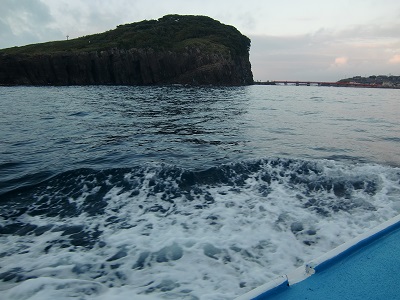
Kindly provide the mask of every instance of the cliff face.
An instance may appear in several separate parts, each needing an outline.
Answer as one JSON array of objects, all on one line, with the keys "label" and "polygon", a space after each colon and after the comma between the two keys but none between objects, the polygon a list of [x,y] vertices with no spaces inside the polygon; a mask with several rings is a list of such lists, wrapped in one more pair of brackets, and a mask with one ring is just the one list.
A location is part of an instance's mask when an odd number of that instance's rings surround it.
[{"label": "cliff face", "polygon": [[203,85],[209,84],[222,85],[244,85],[253,83],[251,67],[248,57],[235,56],[218,53],[207,53],[198,48],[189,48],[182,52],[178,53],[170,51],[155,51],[151,49],[113,49],[102,51],[32,55],[19,54],[15,55],[4,54],[0,56],[0,83],[10,85],[88,85],[105,84],[128,85],[173,84],[173,83]]},{"label": "cliff face", "polygon": [[52,42],[0,50],[0,84],[11,85],[94,85],[98,84],[135,85],[168,84],[221,85],[245,85],[254,83],[249,58],[250,40],[238,32],[234,27],[222,24],[208,17],[168,15],[158,20],[146,21],[119,26],[114,30],[99,34],[68,41]]}]

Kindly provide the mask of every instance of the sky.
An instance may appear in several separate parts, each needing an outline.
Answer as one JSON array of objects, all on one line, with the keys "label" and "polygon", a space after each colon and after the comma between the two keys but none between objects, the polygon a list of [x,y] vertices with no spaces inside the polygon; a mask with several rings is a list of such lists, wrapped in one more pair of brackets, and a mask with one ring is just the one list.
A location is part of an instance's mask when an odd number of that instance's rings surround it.
[{"label": "sky", "polygon": [[293,80],[336,81],[340,79],[356,76],[385,75],[400,75],[400,0],[336,0],[332,1],[320,0],[228,0],[107,0],[0,0],[0,48],[4,48],[42,42],[72,38],[114,29],[117,25],[159,18],[167,14],[205,15],[235,27],[242,33],[251,39],[250,59],[255,80]]}]

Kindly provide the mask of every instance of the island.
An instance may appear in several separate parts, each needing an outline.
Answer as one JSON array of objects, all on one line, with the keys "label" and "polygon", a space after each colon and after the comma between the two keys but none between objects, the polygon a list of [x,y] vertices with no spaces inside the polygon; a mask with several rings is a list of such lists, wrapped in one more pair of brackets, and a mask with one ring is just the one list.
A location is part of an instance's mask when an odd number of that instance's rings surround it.
[{"label": "island", "polygon": [[151,85],[174,84],[205,85],[248,85],[254,83],[249,59],[250,39],[242,34],[234,27],[205,16],[181,15],[167,15],[157,20],[147,20],[118,26],[113,30],[77,38],[9,48],[0,50],[0,85]]},{"label": "island", "polygon": [[342,79],[337,82],[341,83],[354,84],[367,85],[380,87],[393,88],[400,88],[400,76],[388,75],[390,76],[384,75],[372,75],[368,77],[356,76],[349,78]]}]

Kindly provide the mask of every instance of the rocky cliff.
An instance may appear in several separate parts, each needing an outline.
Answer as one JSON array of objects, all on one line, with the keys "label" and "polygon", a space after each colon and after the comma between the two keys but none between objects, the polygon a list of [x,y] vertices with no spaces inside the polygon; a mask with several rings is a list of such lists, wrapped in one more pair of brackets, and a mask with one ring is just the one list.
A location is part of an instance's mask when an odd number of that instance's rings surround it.
[{"label": "rocky cliff", "polygon": [[0,84],[13,85],[95,85],[99,84],[134,85],[169,84],[220,85],[244,85],[253,83],[249,54],[250,40],[238,32],[234,27],[225,25],[207,17],[170,15],[155,21],[147,21],[119,26],[115,30],[100,34],[67,41],[44,43],[0,50]]}]

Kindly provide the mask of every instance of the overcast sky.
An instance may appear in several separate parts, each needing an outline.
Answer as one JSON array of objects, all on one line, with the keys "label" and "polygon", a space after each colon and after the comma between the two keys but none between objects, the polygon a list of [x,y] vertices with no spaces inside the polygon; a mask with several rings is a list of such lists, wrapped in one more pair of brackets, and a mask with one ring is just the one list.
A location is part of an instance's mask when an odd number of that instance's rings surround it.
[{"label": "overcast sky", "polygon": [[335,81],[345,77],[373,75],[400,75],[400,0],[276,0],[272,1],[266,0],[189,0],[60,0],[0,0],[0,48],[9,47],[41,42],[66,39],[66,35],[72,38],[113,29],[120,24],[130,23],[147,19],[157,19],[168,13],[206,15],[227,24],[232,25],[252,40],[250,59],[255,80],[318,80]]}]

